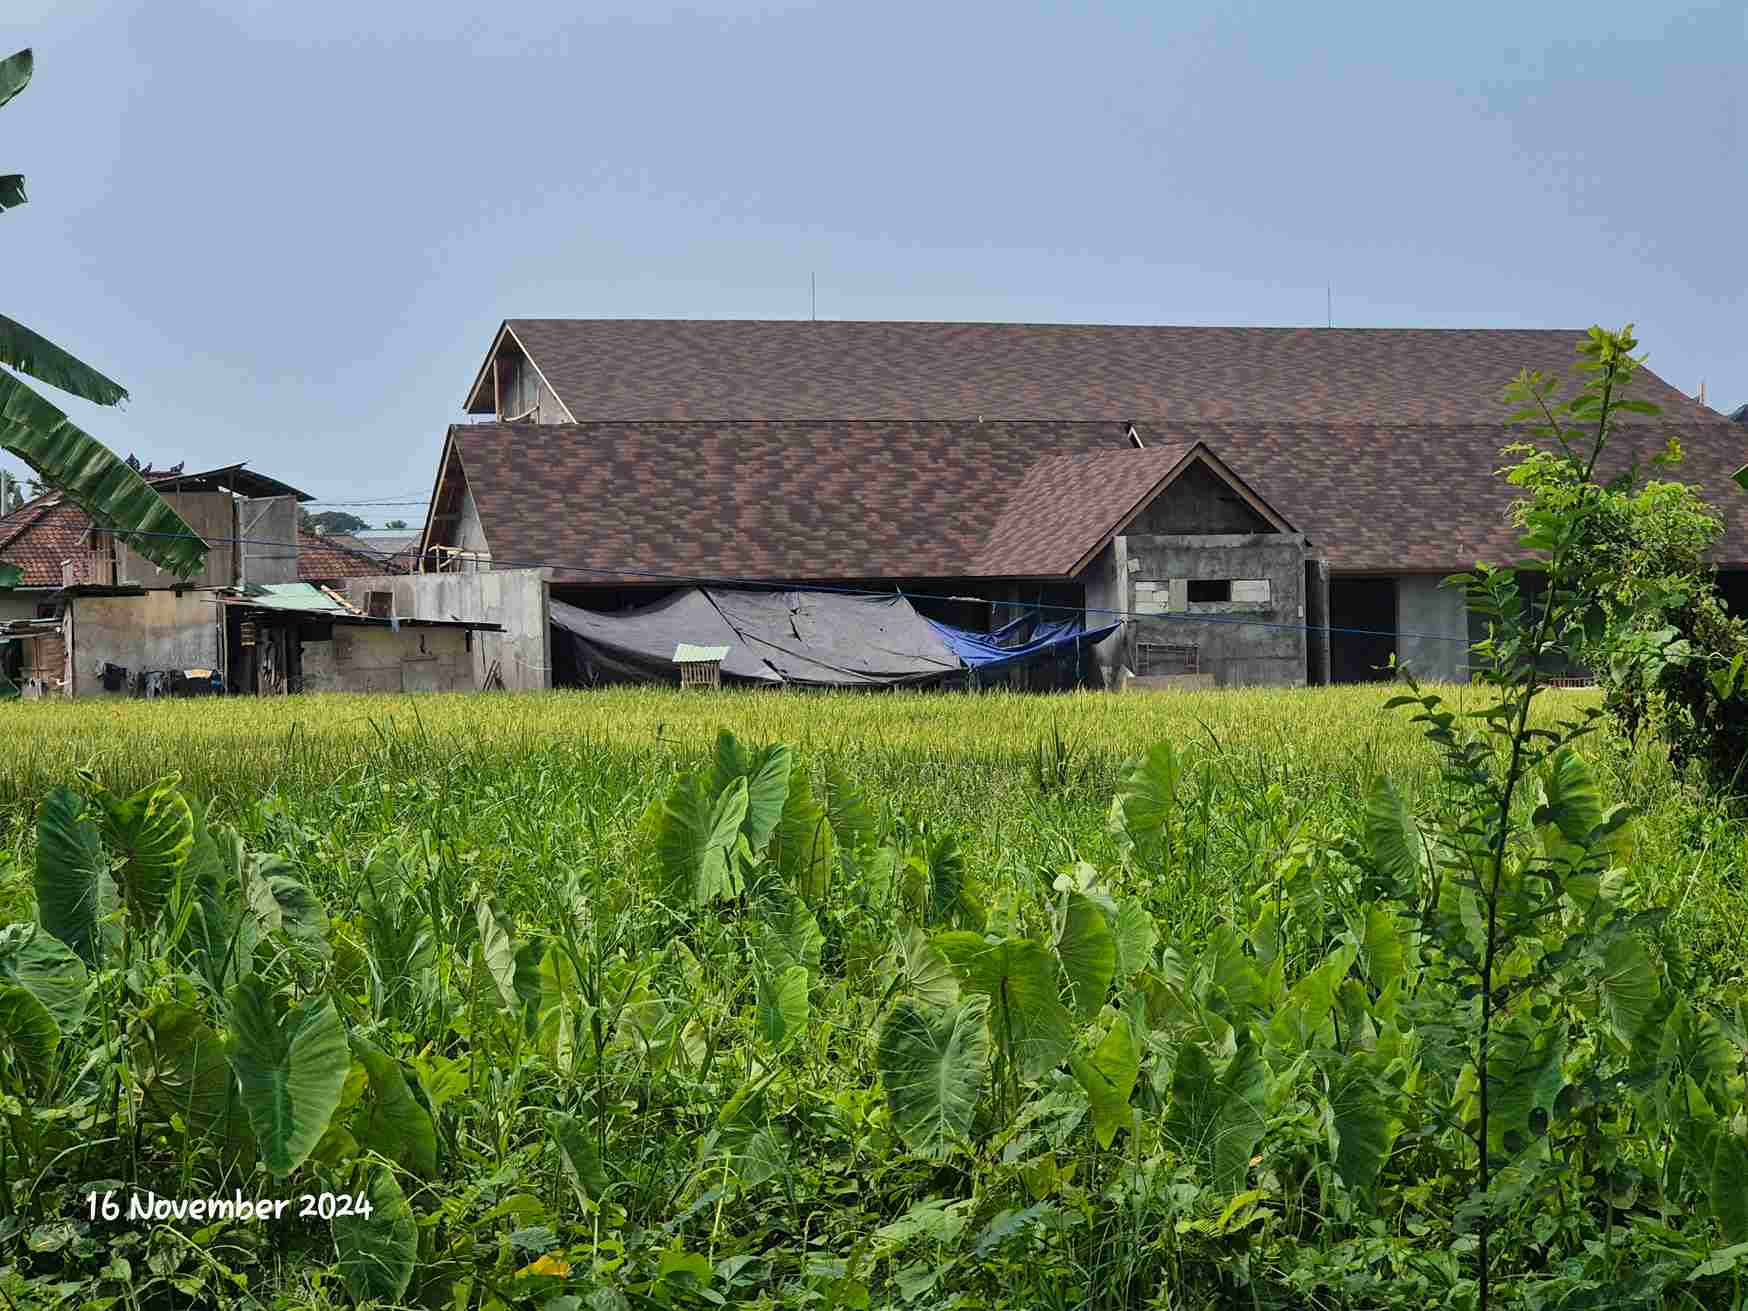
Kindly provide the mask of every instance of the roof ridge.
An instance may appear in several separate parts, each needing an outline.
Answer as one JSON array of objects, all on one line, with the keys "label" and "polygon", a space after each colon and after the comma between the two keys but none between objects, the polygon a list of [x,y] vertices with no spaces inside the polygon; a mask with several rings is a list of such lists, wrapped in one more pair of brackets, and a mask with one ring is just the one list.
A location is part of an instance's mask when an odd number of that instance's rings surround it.
[{"label": "roof ridge", "polygon": [[529,316],[506,316],[504,323],[721,325],[725,326],[778,325],[914,327],[985,327],[1027,329],[1048,328],[1089,328],[1122,330],[1284,333],[1307,332],[1369,334],[1396,333],[1503,334],[1559,334],[1577,339],[1586,336],[1589,327],[1466,327],[1444,326],[1345,326],[1339,330],[1327,325],[1146,323],[1070,320],[899,319],[830,318],[826,319],[709,317],[699,318],[651,316],[605,317]]}]

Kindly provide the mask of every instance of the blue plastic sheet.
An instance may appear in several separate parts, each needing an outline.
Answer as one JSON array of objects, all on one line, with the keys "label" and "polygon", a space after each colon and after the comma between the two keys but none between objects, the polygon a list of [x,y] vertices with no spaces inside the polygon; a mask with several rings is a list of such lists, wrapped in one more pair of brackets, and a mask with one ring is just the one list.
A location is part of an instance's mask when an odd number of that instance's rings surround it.
[{"label": "blue plastic sheet", "polygon": [[1088,631],[1079,615],[1049,622],[1032,616],[1023,616],[988,634],[977,633],[928,620],[966,665],[980,674],[995,673],[1006,667],[1026,662],[1055,649],[1082,642],[1092,643],[1102,640],[1121,626],[1115,623]]}]

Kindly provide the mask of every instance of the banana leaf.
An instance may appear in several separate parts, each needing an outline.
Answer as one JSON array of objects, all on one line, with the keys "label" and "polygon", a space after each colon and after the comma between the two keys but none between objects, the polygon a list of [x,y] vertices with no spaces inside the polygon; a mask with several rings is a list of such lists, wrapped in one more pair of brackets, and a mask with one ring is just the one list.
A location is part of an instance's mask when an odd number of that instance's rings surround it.
[{"label": "banana leaf", "polygon": [[95,524],[114,532],[140,555],[179,577],[189,578],[203,569],[209,545],[126,463],[72,423],[68,417],[12,375],[0,371],[0,447],[23,459],[42,479],[88,513]]},{"label": "banana leaf", "polygon": [[123,387],[25,326],[0,314],[0,362],[51,385],[102,405],[114,405],[127,398],[128,392]]},{"label": "banana leaf", "polygon": [[29,48],[20,51],[0,62],[0,106],[4,105],[29,83],[33,69],[33,54]]}]

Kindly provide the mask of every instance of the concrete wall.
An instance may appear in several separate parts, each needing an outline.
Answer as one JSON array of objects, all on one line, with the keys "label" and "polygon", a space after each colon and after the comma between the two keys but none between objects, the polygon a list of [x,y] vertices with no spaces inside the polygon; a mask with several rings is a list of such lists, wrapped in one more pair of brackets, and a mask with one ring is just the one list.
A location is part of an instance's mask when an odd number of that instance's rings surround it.
[{"label": "concrete wall", "polygon": [[476,687],[465,629],[403,627],[399,632],[384,628],[335,624],[329,641],[306,641],[302,643],[303,688],[305,692],[333,691],[377,693],[467,691]]},{"label": "concrete wall", "polygon": [[67,602],[71,673],[70,696],[126,695],[125,691],[107,694],[102,687],[101,667],[108,662],[133,672],[179,670],[191,668],[219,669],[222,662],[219,608],[209,591],[154,591],[138,597],[70,597]]},{"label": "concrete wall", "polygon": [[1308,559],[1306,563],[1306,590],[1305,605],[1308,651],[1307,680],[1313,686],[1328,686],[1332,680],[1330,618],[1330,575],[1328,561],[1321,559]]},{"label": "concrete wall", "polygon": [[[1439,588],[1442,575],[1410,575],[1397,578],[1397,640],[1398,664],[1407,665],[1418,680],[1432,682],[1467,682],[1469,623],[1466,602],[1461,588]],[[1436,640],[1441,637],[1459,640]]]},{"label": "concrete wall", "polygon": [[1092,656],[1107,690],[1120,688],[1119,676],[1125,660],[1128,627],[1125,614],[1130,608],[1126,585],[1128,552],[1126,538],[1117,537],[1101,551],[1083,573],[1087,611],[1085,621],[1087,628],[1097,628],[1114,621],[1123,623],[1119,630],[1092,648]]},{"label": "concrete wall", "polygon": [[473,643],[471,686],[482,687],[492,664],[496,662],[507,690],[531,690],[551,687],[550,607],[544,570],[533,568],[468,573],[391,576],[347,580],[347,597],[361,607],[369,591],[392,591],[397,615],[410,618],[475,620],[503,625],[504,633],[475,633]]},{"label": "concrete wall", "polygon": [[35,618],[39,599],[39,593],[0,590],[0,621]]},{"label": "concrete wall", "polygon": [[[1307,673],[1305,542],[1302,536],[1276,533],[1245,535],[1126,535],[1128,608],[1137,614],[1128,627],[1126,657],[1130,669],[1141,672],[1136,653],[1139,643],[1189,644],[1198,647],[1200,672],[1212,674],[1220,686],[1305,685]],[[1268,600],[1245,599],[1262,590],[1235,586],[1231,602],[1187,601],[1190,581],[1249,580],[1267,584]]]}]

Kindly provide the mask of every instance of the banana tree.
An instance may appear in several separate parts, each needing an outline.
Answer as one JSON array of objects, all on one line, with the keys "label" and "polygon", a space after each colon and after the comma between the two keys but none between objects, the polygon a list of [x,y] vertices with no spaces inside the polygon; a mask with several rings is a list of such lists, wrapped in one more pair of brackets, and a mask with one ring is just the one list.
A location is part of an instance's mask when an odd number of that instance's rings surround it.
[{"label": "banana tree", "polygon": [[[132,467],[88,434],[17,375],[23,374],[100,405],[116,405],[127,397],[126,389],[15,320],[0,314],[0,380],[0,448],[22,459],[47,484],[85,511],[95,523],[114,532],[142,556],[177,576],[189,578],[203,568],[208,546]],[[32,52],[28,48],[0,61],[0,107],[5,105],[29,84],[33,68]],[[0,175],[0,212],[27,202],[21,174]],[[0,589],[19,585],[21,570],[0,561]]]}]

